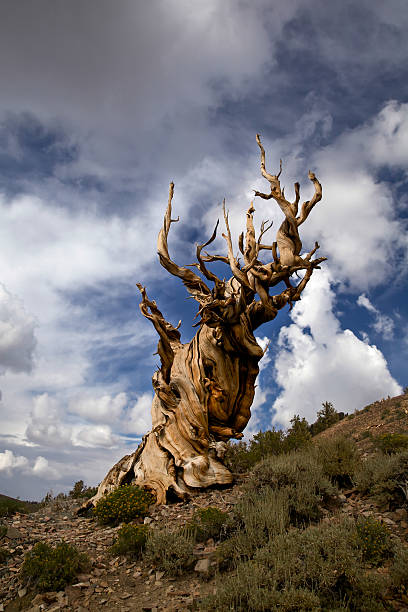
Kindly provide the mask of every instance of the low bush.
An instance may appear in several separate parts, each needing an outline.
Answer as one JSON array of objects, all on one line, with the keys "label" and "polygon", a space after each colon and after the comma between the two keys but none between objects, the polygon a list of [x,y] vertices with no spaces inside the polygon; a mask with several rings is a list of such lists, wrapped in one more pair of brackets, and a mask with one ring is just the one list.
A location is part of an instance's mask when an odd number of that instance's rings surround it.
[{"label": "low bush", "polygon": [[233,473],[241,473],[246,472],[252,468],[257,463],[269,455],[277,455],[283,453],[286,449],[284,431],[272,429],[264,432],[261,431],[254,435],[251,441],[248,443],[241,441],[237,443],[228,443],[225,458],[225,464]]},{"label": "low bush", "polygon": [[157,570],[161,570],[173,576],[179,575],[193,568],[195,558],[193,554],[194,542],[193,536],[187,532],[175,532],[150,530],[146,543],[144,559],[147,564],[155,566]]},{"label": "low bush", "polygon": [[226,452],[224,456],[224,462],[227,468],[233,473],[245,473],[253,467],[252,459],[249,453],[249,448],[247,442],[241,441],[234,443],[229,441],[226,446]]},{"label": "low bush", "polygon": [[375,444],[380,451],[384,453],[389,455],[398,453],[408,449],[408,434],[387,433],[389,434],[384,434],[375,438]]},{"label": "low bush", "polygon": [[89,558],[84,553],[80,553],[76,548],[63,541],[54,548],[44,542],[38,542],[26,555],[22,566],[21,575],[22,580],[29,586],[41,592],[50,591],[59,591],[65,588],[65,586],[74,582],[78,574],[88,568],[90,563]]},{"label": "low bush", "polygon": [[322,466],[323,474],[329,477],[331,481],[341,487],[347,487],[353,484],[353,478],[357,460],[356,448],[354,442],[348,438],[337,436],[339,437],[319,440],[315,447],[315,452],[318,463]]},{"label": "low bush", "polygon": [[257,491],[252,491],[243,496],[233,511],[232,519],[235,529],[230,536],[217,547],[217,560],[219,569],[224,570],[234,567],[241,560],[251,559],[258,547],[264,546],[273,535],[283,532],[290,523],[288,493],[285,489],[274,491],[268,487]]},{"label": "low bush", "polygon": [[89,487],[85,486],[83,480],[79,480],[74,484],[73,489],[69,492],[69,496],[75,499],[82,498],[89,499],[95,495],[97,491],[97,487]]},{"label": "low bush", "polygon": [[6,535],[7,531],[7,526],[5,525],[0,525],[0,540]]},{"label": "low bush", "polygon": [[204,600],[201,605],[202,610],[232,610],[254,612],[273,610],[338,610],[342,609],[379,611],[385,609],[382,600],[387,587],[387,580],[379,576],[367,576],[363,562],[362,553],[356,542],[356,534],[354,522],[350,520],[344,520],[336,524],[310,526],[304,530],[296,529],[281,533],[269,539],[268,543],[256,551],[252,560],[238,563],[235,572],[227,577],[223,575],[217,581],[215,594]]},{"label": "low bush", "polygon": [[125,555],[131,558],[139,558],[144,550],[148,536],[149,530],[148,525],[138,525],[124,524],[117,532],[117,538],[111,548],[112,555]]},{"label": "low bush", "polygon": [[299,415],[295,415],[290,421],[291,425],[286,434],[284,441],[284,450],[288,452],[304,448],[310,445],[312,436],[308,422],[303,416],[302,419]]},{"label": "low bush", "polygon": [[101,498],[96,504],[94,512],[99,521],[103,524],[118,524],[122,522],[128,522],[135,518],[146,516],[150,505],[154,503],[155,499],[151,492],[138,486],[128,485],[123,485]]},{"label": "low bush", "polygon": [[394,555],[394,560],[393,564],[390,569],[390,574],[392,582],[394,587],[406,593],[408,592],[408,547],[400,545],[396,547]]},{"label": "low bush", "polygon": [[284,456],[274,457],[269,457],[255,467],[247,484],[247,488],[250,494],[254,493],[263,487],[268,487],[273,490],[285,489],[288,497],[288,502],[290,521],[292,525],[304,525],[317,520],[321,517],[321,507],[333,499],[337,492],[336,488],[325,475],[322,467],[311,449],[307,450],[294,452]]},{"label": "low bush", "polygon": [[355,483],[362,493],[372,495],[380,505],[393,509],[406,504],[408,500],[408,451],[404,451],[400,453],[391,455],[379,454],[369,458],[356,469],[355,474]]},{"label": "low bush", "polygon": [[228,524],[230,522],[230,518],[229,514],[215,507],[208,507],[206,508],[200,508],[195,511],[191,521],[187,526],[187,528],[192,530],[196,541],[202,542],[210,538],[218,539],[222,536],[222,532],[226,533]]},{"label": "low bush", "polygon": [[371,563],[376,566],[380,565],[393,554],[393,547],[389,530],[386,525],[370,517],[363,517],[358,520],[356,526],[357,539],[358,545],[362,552],[363,560]]},{"label": "low bush", "polygon": [[327,429],[339,421],[343,417],[344,419],[344,413],[338,413],[331,402],[326,401],[322,403],[322,409],[317,412],[317,418],[315,422],[310,426],[310,431],[313,437],[314,436],[323,431]]}]

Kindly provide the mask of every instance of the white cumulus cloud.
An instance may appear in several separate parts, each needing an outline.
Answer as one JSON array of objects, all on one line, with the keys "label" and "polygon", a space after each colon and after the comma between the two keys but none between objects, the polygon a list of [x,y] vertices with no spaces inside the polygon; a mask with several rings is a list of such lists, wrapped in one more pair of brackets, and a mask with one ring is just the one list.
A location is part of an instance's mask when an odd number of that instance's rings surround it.
[{"label": "white cumulus cloud", "polygon": [[108,394],[98,397],[82,397],[75,400],[70,403],[70,412],[83,417],[90,421],[98,423],[112,423],[116,421],[120,418],[125,407],[128,401],[126,393],[122,392],[113,397]]},{"label": "white cumulus cloud", "polygon": [[23,456],[14,455],[12,451],[6,449],[4,452],[0,453],[0,472],[5,471],[8,475],[12,474],[13,470],[18,469],[16,470],[27,468],[29,463],[27,458]]},{"label": "white cumulus cloud", "polygon": [[19,472],[25,475],[38,477],[42,479],[51,480],[57,479],[59,475],[57,470],[50,466],[49,462],[46,458],[39,456],[35,459],[32,465],[27,457],[20,455],[16,455],[10,450],[6,449],[5,451],[0,453],[0,472],[4,473],[8,476],[12,476],[15,472]]},{"label": "white cumulus cloud", "polygon": [[278,342],[278,353],[274,364],[276,381],[282,389],[273,406],[275,412],[272,422],[287,425],[295,413],[305,417],[310,422],[315,420],[317,411],[323,401],[331,401],[338,411],[349,412],[381,397],[397,395],[401,392],[401,387],[393,378],[389,372],[385,358],[377,347],[362,341],[350,329],[342,330],[340,324],[333,311],[335,295],[330,285],[330,274],[327,269],[315,274],[306,289],[300,302],[296,304],[291,314],[293,324],[280,330]]},{"label": "white cumulus cloud", "polygon": [[125,430],[129,433],[144,435],[151,429],[152,424],[151,413],[151,409],[153,398],[153,394],[150,392],[145,392],[139,396],[133,407],[129,410],[128,419],[125,425]]},{"label": "white cumulus cloud", "polygon": [[376,332],[384,336],[385,339],[389,340],[393,338],[394,334],[394,322],[391,317],[383,314],[373,305],[369,299],[365,294],[361,294],[357,300],[357,304],[365,308],[375,316],[374,324],[372,325]]}]

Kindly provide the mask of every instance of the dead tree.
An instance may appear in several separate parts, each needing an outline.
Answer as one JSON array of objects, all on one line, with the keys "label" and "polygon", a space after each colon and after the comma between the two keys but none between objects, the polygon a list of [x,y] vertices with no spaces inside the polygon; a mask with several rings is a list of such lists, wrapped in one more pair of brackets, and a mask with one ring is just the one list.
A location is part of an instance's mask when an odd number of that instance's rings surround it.
[{"label": "dead tree", "polygon": [[[163,226],[159,233],[157,249],[161,265],[171,274],[180,278],[190,295],[199,303],[197,333],[189,343],[181,344],[178,328],[165,320],[155,301],[149,299],[144,287],[138,285],[142,298],[140,308],[143,315],[152,322],[159,336],[158,349],[161,365],[153,377],[152,430],[146,434],[136,451],[120,460],[109,472],[99,487],[97,494],[88,504],[93,504],[104,494],[125,483],[133,483],[148,487],[156,493],[158,503],[165,503],[171,494],[183,499],[199,488],[232,483],[232,475],[223,463],[227,440],[240,437],[250,418],[259,361],[264,355],[253,334],[259,326],[275,318],[279,310],[298,301],[313,272],[325,258],[311,259],[319,246],[317,242],[309,253],[301,256],[302,244],[299,235],[299,227],[307,218],[314,206],[322,197],[321,185],[313,173],[308,174],[314,188],[314,196],[302,204],[299,214],[300,186],[295,182],[295,198],[292,203],[287,200],[279,181],[282,165],[277,175],[268,174],[265,165],[265,152],[258,134],[256,138],[261,152],[261,173],[271,186],[268,194],[255,191],[255,196],[276,201],[285,217],[277,233],[276,241],[269,245],[264,243],[264,236],[272,224],[262,223],[257,239],[253,222],[254,207],[252,202],[246,214],[246,233],[240,235],[238,243],[242,261],[235,255],[225,202],[223,206],[227,255],[210,254],[204,250],[216,239],[218,221],[210,239],[196,248],[197,262],[188,267],[180,267],[169,257],[168,238],[171,225],[179,220],[172,218],[173,183],[170,184],[169,198]],[[213,262],[224,262],[233,274],[229,280],[221,280],[207,266]],[[269,252],[269,263],[261,261],[261,252]],[[303,277],[296,275],[297,285],[293,281],[293,275],[304,270]]]}]

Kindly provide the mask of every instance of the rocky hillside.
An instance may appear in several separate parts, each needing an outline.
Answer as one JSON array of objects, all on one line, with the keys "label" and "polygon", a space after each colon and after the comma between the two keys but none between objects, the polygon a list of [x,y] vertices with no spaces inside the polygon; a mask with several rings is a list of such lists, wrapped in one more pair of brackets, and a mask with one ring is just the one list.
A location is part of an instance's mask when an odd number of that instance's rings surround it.
[{"label": "rocky hillside", "polygon": [[396,397],[379,400],[349,415],[315,437],[316,441],[323,438],[332,438],[338,436],[342,436],[351,437],[356,443],[358,449],[363,453],[373,453],[376,449],[376,443],[380,437],[386,434],[401,434],[408,433],[408,395],[404,394]]},{"label": "rocky hillside", "polygon": [[[225,552],[225,542],[216,537],[196,542],[191,547],[191,560],[183,572],[177,575],[162,570],[159,563],[147,563],[144,558],[136,559],[113,555],[111,549],[120,527],[101,526],[92,518],[78,517],[76,512],[82,502],[72,499],[55,499],[49,505],[29,514],[18,513],[0,520],[0,590],[0,612],[22,610],[57,612],[63,610],[77,612],[108,610],[158,612],[184,612],[200,609],[200,601],[207,596],[215,596],[223,590],[223,584],[236,580],[234,566],[228,568],[229,556]],[[310,498],[310,508],[316,499],[319,505],[310,514],[312,529],[329,529],[350,520],[355,525],[361,520],[373,520],[376,525],[387,530],[389,540],[394,548],[404,550],[408,539],[408,521],[407,502],[401,496],[388,503],[357,483],[351,481],[330,493],[326,503],[321,503],[322,493]],[[59,592],[38,593],[23,584],[20,573],[25,554],[39,541],[55,544],[63,539],[89,555],[91,563],[86,572],[78,575],[75,582]],[[360,457],[369,457],[376,452],[377,441],[383,434],[408,432],[408,395],[376,402],[345,418],[313,439],[316,443],[333,440],[340,435],[355,441]],[[136,519],[134,523],[143,523],[159,532],[176,532],[192,520],[197,508],[216,508],[232,516],[243,501],[253,478],[250,503],[265,483],[261,468],[257,467],[254,475],[242,474],[231,488],[203,492],[189,501],[154,507],[145,519]],[[401,585],[388,589],[380,607],[373,607],[373,603],[357,603],[356,610],[408,610],[408,589]],[[377,564],[362,565],[359,571],[375,581],[388,579],[395,582],[395,568],[389,554]],[[254,597],[252,603],[244,603],[242,608],[230,607],[231,603],[214,603],[213,610],[233,609],[264,610]],[[289,524],[287,535],[302,537],[308,530],[306,522]],[[408,564],[399,563],[407,575],[400,584],[408,583]],[[320,487],[327,487],[323,472],[318,477]],[[244,535],[248,527],[239,526],[238,536]],[[318,460],[310,469],[320,469]],[[286,462],[286,455],[274,459]],[[272,514],[268,511],[265,520]]]}]

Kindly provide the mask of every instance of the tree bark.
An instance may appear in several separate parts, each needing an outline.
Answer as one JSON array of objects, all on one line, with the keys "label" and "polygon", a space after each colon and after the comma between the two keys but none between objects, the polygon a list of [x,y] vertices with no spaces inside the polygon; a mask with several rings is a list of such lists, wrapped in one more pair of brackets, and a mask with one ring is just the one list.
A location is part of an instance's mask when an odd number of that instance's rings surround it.
[{"label": "tree bark", "polygon": [[[152,406],[152,430],[146,434],[136,451],[120,460],[109,472],[100,485],[97,493],[87,504],[88,508],[104,495],[124,483],[134,483],[153,490],[159,503],[165,503],[172,496],[183,498],[204,487],[230,484],[234,478],[223,463],[227,440],[241,437],[251,415],[250,408],[253,401],[259,361],[264,353],[253,333],[263,323],[273,319],[281,308],[298,300],[313,272],[325,258],[311,259],[319,245],[304,257],[300,256],[302,245],[298,230],[322,195],[321,185],[313,173],[308,173],[316,191],[313,198],[304,203],[298,216],[299,184],[295,183],[295,200],[292,204],[286,200],[277,175],[270,175],[265,168],[265,152],[257,134],[257,141],[261,151],[261,171],[272,187],[269,194],[255,192],[256,196],[276,201],[286,217],[277,233],[277,240],[271,245],[264,245],[261,240],[272,224],[262,223],[260,236],[256,239],[253,221],[254,207],[252,202],[246,214],[246,235],[240,234],[239,243],[244,265],[235,257],[225,202],[223,207],[226,232],[227,255],[202,255],[202,250],[216,239],[218,221],[212,236],[205,244],[197,246],[197,262],[188,268],[179,266],[170,259],[167,240],[171,224],[177,221],[171,218],[174,186],[171,182],[168,203],[163,225],[158,238],[158,253],[160,262],[168,272],[180,278],[188,291],[199,304],[197,332],[191,342],[182,345],[178,329],[165,320],[155,302],[149,299],[144,288],[138,284],[142,297],[140,307],[142,314],[152,322],[159,336],[158,353],[162,364],[152,379],[155,394]],[[232,276],[228,281],[219,279],[206,265],[214,261],[221,261],[229,266]],[[301,270],[306,273],[296,286],[291,283],[292,274]],[[271,251],[272,261],[264,264],[260,259],[260,251]],[[282,283],[285,287],[280,293],[270,296],[270,289]],[[197,275],[190,267],[196,267],[202,276]],[[209,280],[213,285],[211,290],[207,284]]]}]

